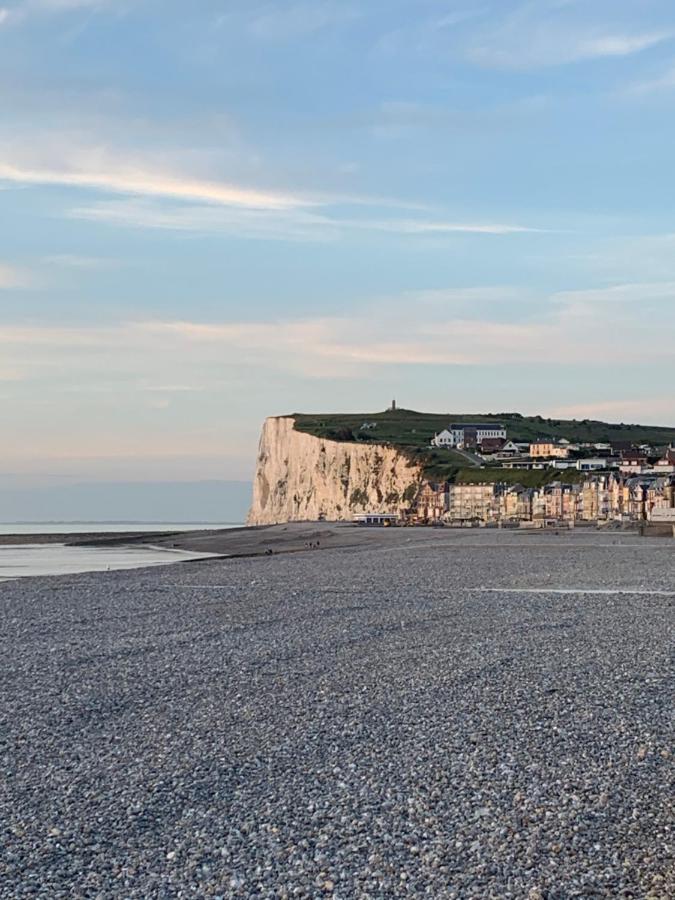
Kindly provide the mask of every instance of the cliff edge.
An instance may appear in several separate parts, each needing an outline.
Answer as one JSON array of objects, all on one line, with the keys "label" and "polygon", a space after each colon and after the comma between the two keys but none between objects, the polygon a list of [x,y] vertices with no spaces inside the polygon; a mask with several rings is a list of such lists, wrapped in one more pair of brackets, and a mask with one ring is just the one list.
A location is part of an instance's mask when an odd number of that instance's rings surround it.
[{"label": "cliff edge", "polygon": [[414,497],[422,480],[422,469],[394,447],[379,444],[339,442],[317,437],[295,430],[293,416],[269,418],[265,421],[259,445],[252,504],[247,521],[248,525],[265,525],[296,521],[315,521],[323,518],[329,521],[349,521],[360,512],[396,513]]}]

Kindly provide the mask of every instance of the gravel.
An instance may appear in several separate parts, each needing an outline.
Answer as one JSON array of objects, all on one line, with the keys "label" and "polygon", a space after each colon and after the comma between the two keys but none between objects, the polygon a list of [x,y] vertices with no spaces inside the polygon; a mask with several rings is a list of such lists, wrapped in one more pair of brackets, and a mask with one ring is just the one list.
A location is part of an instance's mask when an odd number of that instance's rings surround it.
[{"label": "gravel", "polygon": [[675,578],[672,542],[590,532],[542,536],[500,532],[401,530],[359,548],[185,564],[165,568],[0,583],[0,830],[0,898],[372,897],[495,898],[672,898],[675,894],[673,852],[673,649]]}]

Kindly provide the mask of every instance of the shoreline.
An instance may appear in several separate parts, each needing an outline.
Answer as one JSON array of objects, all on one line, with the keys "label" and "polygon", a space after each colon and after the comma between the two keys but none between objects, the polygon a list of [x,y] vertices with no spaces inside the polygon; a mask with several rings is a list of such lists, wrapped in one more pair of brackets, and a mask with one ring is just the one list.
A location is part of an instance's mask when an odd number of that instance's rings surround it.
[{"label": "shoreline", "polygon": [[[125,532],[121,533],[0,535],[0,550],[34,551],[37,571],[4,576],[0,566],[0,582],[18,579],[53,577],[68,574],[126,569],[140,571],[157,565],[153,561],[132,566],[118,565],[117,555],[126,551],[176,556],[163,564],[171,566],[192,562],[231,561],[249,559],[269,559],[292,554],[301,557],[319,550],[347,551],[351,553],[362,551],[400,554],[420,547],[431,551],[443,548],[450,553],[467,546],[498,546],[516,548],[531,544],[558,543],[563,550],[580,550],[595,543],[598,537],[605,547],[631,546],[635,549],[645,549],[655,543],[648,538],[659,538],[658,543],[663,545],[663,534],[643,532],[638,529],[608,529],[595,526],[579,528],[447,528],[427,527],[403,528],[365,528],[354,523],[305,522],[280,525],[253,526],[186,532]],[[83,556],[80,568],[69,571],[72,560],[71,550],[74,555],[79,551],[104,554],[110,562],[105,569]],[[63,548],[63,560],[56,558],[53,571],[45,571],[42,555],[50,547]]]},{"label": "shoreline", "polygon": [[181,531],[132,531],[111,532],[105,531],[19,534],[0,534],[0,547],[61,544],[68,547],[94,548],[133,547],[142,546],[159,550],[172,550],[205,553],[228,557],[268,556],[283,553],[365,546],[374,544],[408,542],[413,536],[419,540],[424,535],[461,535],[465,537],[481,533],[495,533],[534,537],[597,533],[651,537],[670,537],[672,526],[665,528],[653,523],[636,523],[630,527],[612,527],[613,523],[579,523],[572,528],[565,524],[547,527],[475,527],[471,528],[422,526],[389,528],[363,527],[354,522],[307,521],[278,524]]}]

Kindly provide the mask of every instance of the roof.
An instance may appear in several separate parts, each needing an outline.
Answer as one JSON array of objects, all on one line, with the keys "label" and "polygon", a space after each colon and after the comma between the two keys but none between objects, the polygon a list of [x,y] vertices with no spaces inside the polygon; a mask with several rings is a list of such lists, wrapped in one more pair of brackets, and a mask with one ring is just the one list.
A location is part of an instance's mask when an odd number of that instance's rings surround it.
[{"label": "roof", "polygon": [[621,452],[621,458],[624,460],[630,460],[647,459],[648,454],[644,451],[638,450],[626,450]]},{"label": "roof", "polygon": [[499,429],[506,430],[506,426],[502,423],[486,422],[482,422],[480,423],[453,423],[449,426],[451,430],[468,429],[486,430],[485,429],[495,430]]},{"label": "roof", "polygon": [[506,443],[504,439],[500,438],[485,438],[481,443],[481,448],[488,449],[492,448],[497,449],[501,449]]}]

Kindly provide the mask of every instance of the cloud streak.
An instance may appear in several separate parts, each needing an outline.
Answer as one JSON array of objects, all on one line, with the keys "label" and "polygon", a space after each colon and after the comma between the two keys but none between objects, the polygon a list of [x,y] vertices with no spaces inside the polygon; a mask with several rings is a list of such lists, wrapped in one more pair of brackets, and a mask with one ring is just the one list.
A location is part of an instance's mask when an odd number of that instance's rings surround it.
[{"label": "cloud streak", "polygon": [[208,206],[157,204],[132,200],[105,202],[73,208],[69,213],[70,217],[123,228],[153,229],[208,234],[219,234],[237,238],[310,242],[323,242],[336,240],[353,232],[368,232],[415,237],[438,237],[462,234],[481,236],[507,236],[531,233],[545,233],[542,229],[507,223],[453,222],[449,221],[392,217],[388,219],[346,218],[300,209],[278,210],[216,209]]},{"label": "cloud streak", "polygon": [[266,5],[252,14],[248,24],[248,32],[256,38],[267,41],[281,41],[302,38],[320,31],[348,23],[358,18],[358,12],[346,3],[331,3],[312,0],[312,3],[297,3],[286,5],[275,3]]},{"label": "cloud streak", "polygon": [[5,7],[0,8],[0,24],[20,24],[34,16],[50,16],[61,15],[79,12],[93,12],[102,11],[107,8],[117,11],[124,5],[118,0],[23,0],[11,8]]},{"label": "cloud streak", "polygon": [[[101,382],[100,372],[117,373],[140,383],[199,385],[208,371],[222,379],[230,371],[271,370],[309,377],[356,378],[382,366],[521,366],[534,364],[603,367],[621,358],[623,365],[675,360],[669,328],[656,329],[644,322],[635,299],[645,287],[637,285],[608,292],[565,292],[542,298],[535,313],[515,321],[508,318],[514,291],[505,287],[502,295],[508,300],[500,315],[473,317],[468,307],[456,312],[449,303],[467,300],[467,291],[447,291],[448,303],[426,303],[421,318],[410,294],[389,300],[389,316],[382,317],[382,305],[367,307],[357,315],[257,321],[204,322],[185,320],[147,320],[100,327],[14,326],[0,330],[0,354],[8,367],[29,377],[36,370],[48,377],[50,366],[61,378],[65,366],[80,386],[85,373],[93,374],[92,383]],[[666,316],[671,307],[672,285],[652,290],[652,297],[658,297]],[[493,303],[500,292],[487,287],[485,297]],[[612,316],[612,331],[607,331],[608,307]],[[607,306],[614,297],[620,306]]]},{"label": "cloud streak", "polygon": [[[180,231],[254,239],[317,242],[331,241],[354,231],[375,232],[421,237],[460,234],[508,236],[545,230],[516,222],[452,220],[420,206],[384,197],[280,190],[255,187],[192,173],[195,153],[161,150],[132,153],[104,142],[83,141],[78,133],[64,132],[44,135],[30,131],[26,134],[0,136],[0,187],[56,187],[106,195],[119,195],[121,199],[100,201],[73,206],[66,214],[69,218],[91,221],[119,227]],[[377,210],[378,215],[355,215],[359,208]]]},{"label": "cloud streak", "polygon": [[5,289],[20,288],[29,287],[31,280],[27,273],[12,266],[6,264],[0,263],[0,290]]},{"label": "cloud streak", "polygon": [[592,60],[630,56],[672,39],[673,32],[658,32],[632,36],[608,33],[585,36],[571,32],[567,34],[538,31],[530,40],[525,36],[518,40],[495,37],[470,49],[468,55],[470,60],[482,66],[493,68],[522,69],[558,66]]},{"label": "cloud streak", "polygon": [[[504,17],[499,25],[477,33],[467,48],[466,54],[470,61],[489,68],[522,69],[557,66],[596,60],[628,57],[651,49],[673,39],[675,33],[672,28],[646,30],[638,27],[608,25],[594,20],[584,6],[580,16],[577,11],[577,4],[528,2]],[[609,7],[608,16],[613,12]]]},{"label": "cloud streak", "polygon": [[675,90],[675,66],[672,66],[657,78],[643,80],[632,84],[624,91],[624,95],[630,97],[641,97],[652,94],[665,93]]},{"label": "cloud streak", "polygon": [[245,188],[215,180],[201,179],[166,171],[156,170],[131,160],[117,159],[102,153],[92,155],[90,159],[80,158],[80,165],[27,164],[11,159],[5,154],[0,155],[0,181],[24,185],[55,185],[91,189],[107,192],[197,201],[218,205],[256,209],[286,209],[313,205],[308,199],[281,193]]}]

